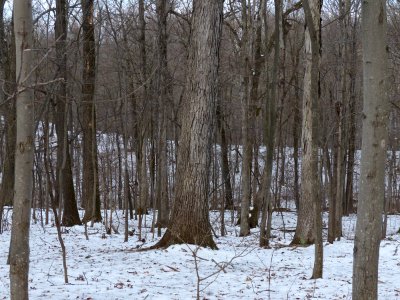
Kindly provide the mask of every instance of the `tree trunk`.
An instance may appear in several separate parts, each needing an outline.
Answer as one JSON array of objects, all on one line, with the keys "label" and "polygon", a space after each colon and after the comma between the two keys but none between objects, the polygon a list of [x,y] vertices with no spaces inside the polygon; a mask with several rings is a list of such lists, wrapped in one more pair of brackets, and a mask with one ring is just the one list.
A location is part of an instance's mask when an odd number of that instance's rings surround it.
[{"label": "tree trunk", "polygon": [[356,142],[356,122],[355,118],[356,92],[357,66],[357,37],[358,19],[357,14],[355,14],[352,32],[352,44],[351,55],[350,78],[350,87],[349,110],[349,117],[348,151],[347,165],[346,188],[346,200],[344,214],[347,215],[354,212],[353,187],[353,181],[355,160]]},{"label": "tree trunk", "polygon": [[250,95],[250,99],[249,99],[251,107],[250,112],[250,117],[252,121],[251,125],[251,145],[253,148],[254,168],[253,191],[252,189],[253,199],[253,208],[250,212],[249,223],[250,228],[256,228],[258,224],[259,214],[261,204],[259,200],[260,198],[256,196],[257,192],[259,170],[258,172],[258,150],[256,121],[257,117],[257,107],[259,107],[259,85],[264,58],[261,54],[262,34],[262,27],[261,10],[265,4],[261,0],[256,11],[255,32],[255,36],[253,44],[254,51],[253,62],[254,60],[252,71],[253,69],[251,84]]},{"label": "tree trunk", "polygon": [[[0,220],[1,218],[4,205],[12,205],[14,190],[15,155],[16,139],[16,125],[15,121],[16,109],[15,98],[12,97],[5,106],[4,112],[5,116],[5,151],[2,180],[0,190]],[[1,6],[0,37],[1,46],[0,50],[1,64],[0,68],[2,73],[2,77],[5,81],[4,88],[7,93],[11,94],[15,92],[16,71],[15,68],[15,53],[14,32],[11,33],[11,44],[7,45],[7,39],[5,38],[4,17],[4,11],[5,0],[0,1]],[[2,90],[3,100],[6,100]],[[0,233],[1,231],[1,221],[0,223]],[[13,22],[11,25],[13,31]]]},{"label": "tree trunk", "polygon": [[347,65],[348,55],[347,56],[348,48],[347,44],[348,42],[348,15],[350,7],[350,2],[347,0],[339,0],[339,7],[340,17],[339,21],[341,38],[340,43],[339,51],[340,61],[340,72],[339,97],[336,103],[337,119],[338,128],[337,137],[337,169],[336,190],[335,215],[334,238],[339,240],[342,235],[342,224],[343,206],[345,202],[344,191],[344,187],[346,172],[345,172],[347,152],[346,125],[346,112],[348,105],[348,84],[347,79],[348,69]]},{"label": "tree trunk", "polygon": [[224,209],[229,209],[234,210],[232,186],[231,181],[230,170],[228,156],[228,145],[226,133],[225,128],[225,120],[223,116],[222,107],[221,102],[222,102],[220,98],[218,98],[218,103],[216,111],[217,127],[220,134],[221,152],[221,164],[222,182],[224,186]]},{"label": "tree trunk", "polygon": [[293,154],[294,166],[294,198],[296,209],[299,209],[300,196],[299,177],[299,129],[301,122],[301,118],[300,111],[301,113],[300,104],[300,93],[298,88],[299,84],[299,79],[297,73],[297,69],[298,63],[300,58],[299,57],[300,53],[299,52],[297,57],[296,55],[295,62],[296,67],[295,71],[296,73],[294,81],[295,89],[295,96],[293,100],[294,101],[293,110],[293,125],[292,129],[293,139],[293,146],[294,150]]},{"label": "tree trunk", "polygon": [[158,171],[157,190],[157,210],[158,208],[157,224],[158,228],[165,227],[167,226],[169,214],[168,179],[167,135],[167,112],[168,102],[171,100],[168,91],[168,83],[167,48],[167,18],[168,14],[167,5],[167,0],[157,0],[158,42],[158,65],[159,69],[158,76],[158,91],[159,97],[158,101],[159,109],[159,130],[158,159],[157,173]]},{"label": "tree trunk", "polygon": [[15,155],[15,190],[13,202],[14,203],[10,249],[10,291],[12,300],[28,300],[29,248],[29,233],[31,209],[33,179],[32,175],[34,152],[34,109],[33,104],[34,96],[33,89],[30,87],[33,82],[31,75],[32,65],[32,52],[31,48],[33,44],[32,37],[33,26],[32,25],[32,3],[28,0],[14,2],[14,9],[16,57],[16,67],[17,89],[18,93],[16,98],[17,114],[17,132],[16,141],[17,147]]},{"label": "tree trunk", "polygon": [[[305,33],[305,48],[306,54],[304,81],[303,106],[302,143],[302,170],[301,174],[302,178],[302,192],[298,215],[296,231],[293,239],[292,244],[301,244],[305,245],[314,243],[314,221],[313,204],[318,198],[317,194],[319,193],[318,167],[316,119],[318,101],[318,69],[319,49],[316,54],[312,46],[313,43],[319,43],[317,38],[314,42],[309,29],[318,32],[319,16],[319,1],[311,0],[310,6],[311,20],[316,20],[318,19],[318,24],[314,21],[310,24],[309,19],[307,19],[307,27]],[[313,56],[316,56],[315,60]]]},{"label": "tree trunk", "polygon": [[251,143],[250,130],[251,115],[250,110],[249,83],[249,20],[247,2],[246,0],[241,0],[242,12],[242,16],[243,36],[241,42],[241,63],[243,64],[242,68],[240,93],[243,107],[242,132],[243,157],[242,162],[242,178],[241,182],[242,186],[242,194],[240,216],[240,236],[245,236],[250,234],[249,217],[249,212],[251,196],[251,191],[250,187],[251,183],[251,175],[252,153],[253,148]]},{"label": "tree trunk", "polygon": [[[260,247],[266,247],[269,245],[269,231],[266,227],[270,220],[272,211],[270,186],[271,187],[273,167],[273,159],[275,144],[276,116],[276,106],[278,95],[278,73],[279,59],[281,48],[281,36],[284,32],[281,32],[282,12],[282,0],[274,0],[275,8],[275,39],[274,58],[272,74],[272,82],[269,86],[270,94],[269,100],[266,105],[267,108],[265,124],[265,139],[267,146],[266,164],[265,164],[261,189],[262,205],[263,208],[260,226]],[[264,22],[266,22],[266,16],[264,16]]]},{"label": "tree trunk", "polygon": [[221,31],[223,4],[223,0],[194,0],[193,5],[193,11],[191,32],[192,34],[190,43],[188,77],[186,83],[186,101],[187,113],[183,114],[182,129],[179,144],[179,156],[177,168],[176,195],[168,228],[162,239],[154,247],[163,247],[176,243],[188,243],[217,248],[212,238],[208,207],[209,193],[209,184],[211,159],[212,121],[215,115],[219,58],[219,50]]},{"label": "tree trunk", "polygon": [[57,180],[56,187],[57,197],[56,201],[63,204],[64,211],[61,222],[65,226],[81,225],[76,201],[73,181],[67,129],[67,114],[68,110],[67,97],[67,58],[66,54],[67,50],[66,46],[67,28],[67,14],[68,16],[67,3],[65,0],[56,0],[56,18],[55,29],[57,72],[56,76],[65,79],[59,83],[56,98],[56,119],[55,117],[57,136],[57,141],[58,145],[57,152]]},{"label": "tree trunk", "polygon": [[315,258],[312,278],[322,278],[322,264],[323,260],[322,243],[322,222],[320,192],[320,184],[318,176],[318,136],[317,132],[318,120],[319,92],[319,71],[321,32],[320,20],[321,6],[320,0],[305,1],[303,3],[306,20],[305,44],[306,58],[306,63],[304,81],[303,108],[303,124],[302,143],[303,147],[302,174],[302,195],[299,209],[297,225],[295,235],[291,244],[306,244],[315,243]]},{"label": "tree trunk", "polygon": [[362,5],[362,35],[363,57],[363,111],[362,148],[360,184],[360,191],[358,203],[357,219],[354,249],[353,278],[353,299],[377,299],[379,250],[381,235],[382,215],[385,190],[385,170],[387,135],[388,104],[387,91],[388,61],[387,39],[386,0],[363,0]]},{"label": "tree trunk", "polygon": [[83,176],[82,197],[85,204],[85,213],[82,222],[86,223],[90,221],[97,222],[101,221],[100,201],[98,177],[98,163],[97,152],[96,129],[96,111],[94,102],[95,80],[95,48],[94,25],[94,0],[82,0],[82,8],[83,20],[82,24],[83,46],[83,73],[82,102],[83,144]]},{"label": "tree trunk", "polygon": [[148,131],[147,129],[149,121],[148,119],[149,115],[146,111],[150,108],[147,104],[148,100],[147,73],[146,41],[145,29],[146,31],[146,26],[144,12],[144,0],[139,0],[139,25],[140,29],[139,42],[141,66],[142,94],[142,114],[139,127],[139,137],[137,153],[138,160],[137,165],[138,169],[139,197],[137,212],[140,216],[139,227],[141,224],[142,215],[147,213],[148,198],[149,194],[146,157],[147,143],[147,135]]}]

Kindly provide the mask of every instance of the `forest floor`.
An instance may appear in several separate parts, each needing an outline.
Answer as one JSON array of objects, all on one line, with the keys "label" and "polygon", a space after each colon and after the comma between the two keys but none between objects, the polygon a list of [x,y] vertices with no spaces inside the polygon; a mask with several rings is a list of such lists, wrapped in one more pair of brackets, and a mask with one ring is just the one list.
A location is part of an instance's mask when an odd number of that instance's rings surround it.
[{"label": "forest floor", "polygon": [[[344,237],[333,244],[324,243],[324,270],[323,279],[311,280],[314,254],[314,247],[294,247],[288,246],[292,238],[296,222],[295,212],[274,213],[273,222],[273,237],[270,250],[258,248],[259,229],[254,229],[250,236],[243,238],[238,236],[239,228],[231,224],[231,215],[228,211],[225,216],[227,233],[224,237],[220,236],[220,213],[210,213],[215,232],[219,237],[214,239],[220,250],[203,249],[192,245],[180,245],[172,246],[165,250],[134,252],[134,249],[150,246],[159,239],[150,232],[151,216],[146,216],[146,226],[143,230],[142,241],[138,241],[137,232],[124,244],[123,225],[124,219],[119,211],[119,218],[115,217],[114,222],[119,223],[120,234],[106,235],[104,225],[98,224],[88,228],[88,241],[85,237],[83,225],[68,228],[63,235],[67,250],[67,259],[69,284],[64,284],[64,279],[60,247],[54,225],[42,226],[40,221],[32,222],[30,241],[31,248],[30,265],[30,299],[166,299],[196,299],[198,283],[200,299],[351,299],[353,244],[355,225],[355,216],[344,217],[343,222]],[[400,229],[400,216],[389,216],[388,225],[388,237],[382,241],[380,250],[379,299],[400,299],[400,254],[398,250],[400,245],[400,235],[395,233]],[[0,299],[9,299],[9,267],[6,263],[10,236],[9,228],[0,237]],[[137,228],[137,221],[131,221],[130,228]],[[328,221],[324,215],[324,225]]]}]

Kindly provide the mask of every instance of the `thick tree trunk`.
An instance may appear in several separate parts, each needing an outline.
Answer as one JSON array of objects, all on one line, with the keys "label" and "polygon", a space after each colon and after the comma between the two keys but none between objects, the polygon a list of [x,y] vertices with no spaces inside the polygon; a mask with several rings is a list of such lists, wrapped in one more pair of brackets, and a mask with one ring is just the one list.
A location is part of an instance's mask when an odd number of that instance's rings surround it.
[{"label": "thick tree trunk", "polygon": [[318,176],[318,136],[317,132],[318,126],[319,84],[320,40],[320,34],[321,26],[320,22],[321,4],[320,0],[313,0],[309,1],[305,0],[303,3],[307,26],[305,36],[306,66],[304,80],[303,109],[303,123],[302,144],[303,148],[302,173],[302,195],[299,209],[297,225],[295,235],[291,244],[306,244],[315,243],[315,258],[312,278],[322,278],[322,272],[323,253],[322,244],[322,222],[320,192],[320,184]]},{"label": "thick tree trunk", "polygon": [[81,224],[78,212],[73,181],[67,130],[67,114],[68,110],[66,85],[67,83],[67,57],[66,53],[67,23],[67,2],[64,0],[56,0],[56,19],[55,28],[57,71],[57,76],[65,79],[59,83],[58,90],[56,96],[56,126],[58,147],[57,150],[57,180],[56,184],[57,190],[57,202],[62,204],[64,209],[62,217],[62,224],[65,226],[72,226]]},{"label": "thick tree trunk", "polygon": [[386,0],[363,0],[362,5],[362,34],[363,56],[363,112],[362,149],[360,183],[354,251],[353,276],[353,299],[377,299],[379,250],[381,235],[382,216],[385,188],[384,184],[386,155],[388,107],[387,87],[388,65]]},{"label": "thick tree trunk", "polygon": [[[307,18],[307,28],[305,32],[305,46],[306,56],[304,80],[303,107],[302,144],[302,170],[301,174],[302,178],[302,193],[299,208],[297,225],[295,235],[291,244],[301,244],[305,245],[314,243],[314,223],[315,215],[313,209],[314,200],[318,202],[319,184],[318,175],[317,130],[316,123],[317,119],[318,95],[318,84],[319,48],[315,51],[313,47],[313,43],[319,44],[318,36],[319,28],[319,7],[320,5],[318,0],[306,1],[309,3],[312,23]],[[311,26],[316,33],[314,37],[310,33]]]},{"label": "thick tree trunk", "polygon": [[17,89],[18,93],[16,98],[17,114],[17,127],[15,163],[15,183],[14,202],[10,251],[10,291],[12,300],[28,300],[29,248],[29,233],[31,209],[33,179],[32,174],[34,151],[34,114],[33,101],[34,96],[33,89],[30,87],[33,81],[31,77],[32,63],[32,52],[31,48],[33,44],[32,37],[33,26],[32,25],[32,3],[28,0],[14,2],[14,10],[16,57],[16,67]]},{"label": "thick tree trunk", "polygon": [[212,123],[215,113],[218,78],[219,51],[223,6],[223,0],[195,0],[191,25],[191,38],[189,52],[189,61],[188,78],[186,82],[186,103],[188,110],[183,116],[182,125],[182,130],[179,143],[179,156],[177,168],[176,196],[172,210],[171,219],[167,231],[159,243],[152,247],[164,247],[174,243],[189,243],[216,248],[212,237],[208,206],[209,194],[209,177],[211,155]]},{"label": "thick tree trunk", "polygon": [[90,221],[97,222],[101,221],[99,186],[98,179],[98,163],[97,152],[96,129],[96,113],[94,101],[95,81],[95,47],[94,24],[94,0],[82,0],[82,8],[83,20],[82,24],[83,46],[83,67],[82,106],[83,138],[83,176],[82,197],[85,204],[85,213],[82,222],[86,223]]}]

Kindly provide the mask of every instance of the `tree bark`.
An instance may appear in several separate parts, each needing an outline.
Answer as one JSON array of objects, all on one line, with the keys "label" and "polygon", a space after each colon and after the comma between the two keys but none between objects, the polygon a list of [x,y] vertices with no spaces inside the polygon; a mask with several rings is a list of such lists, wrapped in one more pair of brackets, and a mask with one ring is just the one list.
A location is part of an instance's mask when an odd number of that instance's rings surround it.
[{"label": "tree bark", "polygon": [[[313,203],[318,200],[319,184],[318,173],[317,136],[316,130],[318,97],[318,85],[319,45],[315,51],[313,44],[319,44],[319,39],[318,35],[319,29],[319,8],[320,4],[318,0],[307,1],[310,7],[310,10],[304,9],[307,13],[312,15],[307,19],[307,27],[305,33],[305,46],[306,56],[304,82],[303,105],[302,144],[302,152],[303,156],[302,163],[302,193],[299,208],[297,225],[295,235],[291,244],[301,244],[305,245],[314,243],[314,222]],[[310,31],[314,31],[312,36]]]},{"label": "tree bark", "polygon": [[245,236],[250,234],[249,217],[249,212],[251,197],[251,191],[250,187],[251,183],[251,177],[252,151],[253,150],[250,133],[251,113],[249,90],[249,52],[250,54],[249,45],[249,21],[247,1],[245,0],[241,0],[243,36],[241,42],[241,58],[242,68],[240,93],[243,107],[242,132],[243,157],[242,162],[242,178],[241,182],[242,186],[242,194],[240,216],[240,236]]},{"label": "tree bark", "polygon": [[[349,110],[349,129],[348,139],[349,143],[348,148],[347,168],[346,185],[346,194],[344,214],[348,215],[354,211],[353,188],[353,181],[355,160],[356,142],[356,125],[355,114],[356,98],[357,100],[356,94],[357,66],[357,34],[358,22],[359,18],[356,16],[359,14],[355,14],[352,32],[351,60],[350,73],[350,87]],[[358,10],[358,5],[356,9]]]},{"label": "tree bark", "polygon": [[55,29],[56,49],[57,73],[56,77],[60,77],[64,79],[59,84],[56,96],[56,119],[55,117],[58,144],[57,153],[57,179],[56,190],[57,194],[56,201],[62,204],[64,209],[62,217],[62,224],[65,226],[81,225],[76,201],[72,174],[71,161],[69,150],[69,146],[67,130],[67,114],[68,110],[67,97],[67,50],[66,46],[67,30],[67,14],[68,16],[67,3],[65,0],[56,0],[56,18]]},{"label": "tree bark", "polygon": [[320,34],[321,26],[320,22],[321,6],[320,0],[304,0],[303,4],[306,20],[305,44],[306,58],[306,66],[304,80],[303,109],[303,122],[302,145],[303,154],[302,167],[302,195],[299,209],[297,225],[295,235],[291,244],[306,244],[315,243],[315,258],[312,278],[322,278],[322,264],[323,260],[322,237],[322,222],[320,192],[320,184],[318,176],[318,136],[317,132],[318,120],[319,92],[319,76],[320,44],[321,38]]},{"label": "tree bark", "polygon": [[[15,99],[13,96],[5,105],[4,113],[5,117],[5,153],[2,180],[0,190],[0,220],[4,205],[12,205],[14,190],[15,155],[16,135],[16,114]],[[1,4],[0,39],[1,46],[0,50],[2,77],[5,81],[4,88],[7,93],[11,94],[15,92],[16,71],[15,70],[15,55],[14,32],[11,33],[11,44],[7,45],[7,40],[5,36],[4,19],[4,10],[5,0],[1,0]],[[2,90],[3,100],[6,100]],[[11,27],[13,31],[13,22],[12,20]],[[0,223],[0,233],[1,231],[1,221]]]},{"label": "tree bark", "polygon": [[354,251],[353,276],[353,299],[377,299],[379,250],[381,235],[382,215],[385,190],[385,172],[387,133],[388,106],[387,87],[388,65],[386,0],[363,0],[362,5],[362,34],[363,56],[363,109],[362,150],[360,183]]},{"label": "tree bark", "polygon": [[157,220],[157,225],[159,228],[166,227],[168,223],[169,211],[168,182],[168,169],[167,146],[167,112],[168,102],[171,101],[167,86],[168,82],[167,47],[167,19],[168,13],[167,4],[167,0],[158,0],[157,3],[158,39],[158,66],[159,70],[158,75],[158,92],[159,96],[158,100],[159,108],[159,126],[158,163],[157,170],[158,174],[157,187],[157,207],[158,211]]},{"label": "tree bark", "polygon": [[267,146],[266,164],[264,170],[261,190],[262,204],[263,209],[260,226],[260,246],[265,247],[269,246],[269,230],[267,230],[267,220],[270,224],[270,219],[272,215],[271,194],[270,190],[272,181],[273,163],[273,159],[275,144],[276,116],[276,106],[278,95],[278,73],[279,59],[281,50],[282,34],[281,30],[282,14],[282,0],[274,0],[275,8],[275,39],[274,58],[272,74],[272,83],[269,87],[270,91],[270,96],[266,105],[267,109],[265,127],[265,139]]},{"label": "tree bark", "polygon": [[217,94],[219,55],[223,4],[223,0],[195,0],[191,24],[192,35],[190,40],[188,77],[186,83],[186,103],[188,110],[183,116],[181,134],[179,143],[176,188],[176,197],[173,205],[170,222],[167,231],[159,242],[152,248],[163,247],[176,243],[188,243],[216,248],[212,236],[208,210],[210,169],[211,161],[211,141],[213,134],[212,126],[215,113],[215,107]]},{"label": "tree bark", "polygon": [[225,120],[223,116],[221,99],[218,97],[218,103],[216,111],[217,127],[220,135],[221,151],[221,168],[222,182],[224,186],[224,209],[229,209],[233,210],[234,209],[232,188],[228,155],[228,141],[227,141]]},{"label": "tree bark", "polygon": [[16,61],[17,95],[16,99],[17,113],[17,127],[15,165],[15,189],[13,203],[14,203],[10,251],[10,291],[12,300],[28,300],[29,248],[29,233],[31,209],[33,178],[32,175],[34,152],[34,114],[33,101],[34,96],[33,89],[30,87],[33,81],[31,72],[32,68],[32,52],[31,48],[33,44],[32,35],[33,28],[32,23],[32,4],[30,0],[14,1],[14,27],[16,51]]},{"label": "tree bark", "polygon": [[340,240],[342,233],[342,224],[343,206],[345,202],[344,192],[344,188],[346,172],[345,171],[347,154],[346,123],[347,118],[346,114],[348,106],[348,82],[347,78],[348,70],[348,66],[347,62],[348,58],[348,19],[347,15],[349,14],[350,6],[350,2],[347,0],[339,0],[339,6],[340,18],[339,22],[341,38],[339,50],[340,62],[340,72],[339,97],[336,105],[338,129],[337,136],[337,171],[336,188],[335,215],[334,238]]},{"label": "tree bark", "polygon": [[97,152],[96,129],[96,111],[94,102],[95,80],[95,47],[94,24],[94,0],[82,0],[82,8],[83,20],[82,24],[83,46],[83,74],[82,101],[83,143],[83,176],[82,197],[85,204],[85,213],[82,222],[86,223],[90,221],[97,222],[101,222],[99,186],[98,179],[98,163]]}]

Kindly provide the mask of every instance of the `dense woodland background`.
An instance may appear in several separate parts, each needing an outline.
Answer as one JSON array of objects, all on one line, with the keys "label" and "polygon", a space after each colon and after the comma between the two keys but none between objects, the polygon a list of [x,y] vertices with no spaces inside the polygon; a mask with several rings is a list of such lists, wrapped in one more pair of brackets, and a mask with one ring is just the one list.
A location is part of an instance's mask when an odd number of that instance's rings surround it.
[{"label": "dense woodland background", "polygon": [[[33,1],[32,81],[29,87],[34,95],[34,154],[32,208],[41,210],[44,223],[49,223],[50,210],[57,214],[61,225],[66,227],[103,221],[109,233],[113,231],[112,211],[124,210],[127,218],[139,218],[140,233],[144,214],[154,214],[153,230],[164,228],[182,218],[178,225],[192,227],[171,240],[217,247],[207,229],[185,222],[203,214],[204,205],[181,206],[190,212],[184,216],[171,213],[176,196],[190,180],[177,171],[180,163],[190,166],[194,182],[205,185],[205,190],[199,189],[207,210],[231,210],[238,214],[241,236],[249,235],[251,228],[261,225],[260,246],[267,246],[270,235],[272,211],[300,209],[294,244],[312,244],[316,242],[315,223],[321,210],[329,211],[328,240],[331,244],[342,236],[342,217],[357,212],[359,196],[361,126],[363,115],[363,79],[361,35],[361,0],[290,1],[278,0],[207,1],[157,0]],[[1,116],[0,123],[0,232],[8,230],[6,217],[13,202],[16,141],[17,59],[11,1],[0,0],[0,41]],[[385,90],[389,101],[385,191],[384,216],[400,211],[399,162],[399,110],[400,7],[397,1],[387,1],[388,83]],[[199,138],[199,161],[189,165],[184,155],[179,155],[186,125],[195,120],[195,88],[190,83],[202,84],[203,75],[209,80],[203,98],[209,99],[200,110],[206,111],[201,122],[210,125],[210,132],[190,132]],[[309,83],[318,92],[313,103],[312,136],[316,149],[314,174],[302,176],[303,153],[305,148],[304,132],[307,128],[305,95]],[[306,77],[308,42],[319,52],[317,77]],[[208,237],[201,240],[185,237],[203,229]],[[207,12],[207,5],[216,9],[196,18],[192,5]],[[310,32],[306,24],[312,16],[314,23]],[[158,245],[165,246],[172,242],[165,238]],[[306,181],[311,183],[311,190],[304,189]],[[198,62],[194,53],[203,53]],[[125,239],[130,234],[126,222]],[[78,210],[85,210],[82,220]],[[386,231],[383,221],[382,237]],[[174,237],[173,225],[169,232]],[[211,80],[205,74],[214,74]]]}]

